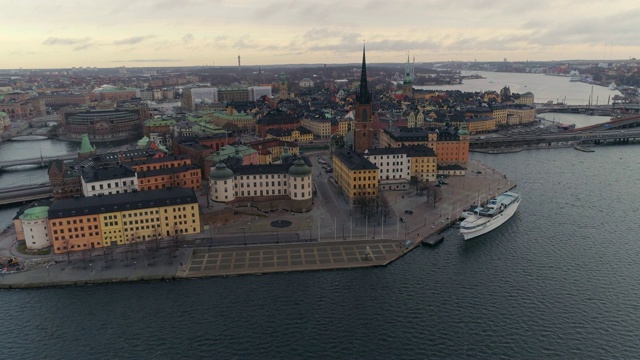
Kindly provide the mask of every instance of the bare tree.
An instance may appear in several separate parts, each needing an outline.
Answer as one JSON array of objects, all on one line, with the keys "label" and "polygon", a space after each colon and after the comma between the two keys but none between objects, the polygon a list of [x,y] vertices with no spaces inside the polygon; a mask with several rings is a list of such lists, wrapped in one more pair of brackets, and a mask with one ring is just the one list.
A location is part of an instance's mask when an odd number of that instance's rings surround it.
[{"label": "bare tree", "polygon": [[428,198],[427,203],[431,202],[434,208],[435,208],[437,204],[442,198],[442,194],[440,188],[433,185],[429,185],[428,196]]}]

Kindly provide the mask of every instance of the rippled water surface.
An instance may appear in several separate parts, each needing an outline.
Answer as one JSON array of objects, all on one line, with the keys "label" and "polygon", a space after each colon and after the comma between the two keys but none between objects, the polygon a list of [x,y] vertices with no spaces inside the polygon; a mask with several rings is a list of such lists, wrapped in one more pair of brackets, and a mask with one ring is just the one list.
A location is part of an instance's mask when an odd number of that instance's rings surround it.
[{"label": "rippled water surface", "polygon": [[389,359],[470,358],[567,359],[640,358],[640,271],[639,216],[640,146],[599,147],[593,154],[568,149],[532,151],[499,155],[472,155],[517,180],[524,199],[517,214],[500,228],[482,237],[464,243],[452,230],[438,249],[420,248],[386,268],[237,277],[168,282],[22,291],[0,291],[5,310],[0,313],[0,324],[13,324],[1,339],[3,355],[24,358],[150,358]]}]

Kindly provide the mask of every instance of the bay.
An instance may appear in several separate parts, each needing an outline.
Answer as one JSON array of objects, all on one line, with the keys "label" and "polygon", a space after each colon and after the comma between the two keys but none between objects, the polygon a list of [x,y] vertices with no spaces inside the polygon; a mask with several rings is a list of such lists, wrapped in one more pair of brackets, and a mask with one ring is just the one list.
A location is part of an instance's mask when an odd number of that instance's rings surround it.
[{"label": "bay", "polygon": [[451,229],[442,245],[434,249],[419,248],[386,268],[235,277],[149,283],[0,292],[7,309],[0,313],[0,324],[15,325],[14,331],[5,331],[1,341],[3,354],[31,359],[49,358],[94,359],[113,357],[129,359],[149,358],[326,359],[479,359],[565,359],[640,358],[640,308],[637,304],[640,291],[639,237],[640,159],[636,145],[598,147],[592,154],[569,149],[537,150],[497,155],[474,153],[470,155],[515,179],[524,199],[516,215],[501,227],[484,236],[465,242]]}]

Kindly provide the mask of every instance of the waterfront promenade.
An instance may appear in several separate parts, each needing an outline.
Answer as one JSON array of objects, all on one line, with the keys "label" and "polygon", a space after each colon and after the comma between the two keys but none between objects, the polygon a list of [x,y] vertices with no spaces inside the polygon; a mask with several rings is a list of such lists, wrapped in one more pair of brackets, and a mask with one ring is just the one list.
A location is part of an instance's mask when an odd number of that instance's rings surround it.
[{"label": "waterfront promenade", "polygon": [[[102,250],[94,250],[91,259],[80,254],[72,254],[70,263],[65,255],[29,256],[18,253],[13,226],[0,234],[0,258],[18,257],[25,266],[25,270],[0,276],[0,288],[26,288],[54,286],[99,284],[119,282],[156,281],[186,278],[317,270],[356,268],[387,265],[400,258],[420,244],[420,240],[447,227],[456,221],[461,211],[478,200],[482,202],[515,186],[515,181],[479,162],[470,159],[466,176],[446,178],[448,184],[441,187],[442,199],[436,206],[426,204],[426,198],[412,191],[385,193],[393,208],[393,218],[377,225],[374,221],[364,222],[360,215],[354,212],[352,219],[337,219],[331,215],[335,206],[348,206],[339,196],[330,207],[316,206],[311,212],[304,214],[281,212],[266,217],[246,216],[240,222],[213,224],[209,233],[205,232],[188,238],[180,248],[164,247],[150,256],[139,247],[138,252],[129,252],[123,247],[105,258]],[[291,226],[285,229],[274,229],[270,223],[276,219],[291,221]],[[270,238],[272,244],[247,245]],[[320,233],[311,225],[321,222]],[[463,241],[460,236],[444,241]],[[230,244],[228,239],[235,239],[236,243]],[[326,177],[321,181],[331,181]]]}]

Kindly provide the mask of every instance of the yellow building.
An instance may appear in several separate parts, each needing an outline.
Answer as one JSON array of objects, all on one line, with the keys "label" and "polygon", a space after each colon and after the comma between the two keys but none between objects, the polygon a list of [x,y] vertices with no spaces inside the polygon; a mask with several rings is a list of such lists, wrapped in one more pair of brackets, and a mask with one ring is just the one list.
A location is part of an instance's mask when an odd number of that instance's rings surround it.
[{"label": "yellow building", "polygon": [[301,120],[302,126],[306,128],[312,132],[316,137],[323,139],[328,139],[331,135],[331,125],[332,119],[328,118],[305,118]]},{"label": "yellow building", "polygon": [[[478,134],[487,133],[492,132],[496,130],[497,120],[494,118],[486,116],[477,116],[479,117],[474,117],[466,119],[468,130],[471,135]],[[457,124],[458,128],[461,124]]]},{"label": "yellow building", "polygon": [[352,205],[358,196],[376,196],[378,191],[379,168],[355,151],[343,148],[333,153],[333,159],[334,179]]},{"label": "yellow building", "polygon": [[338,128],[337,132],[338,134],[343,136],[345,138],[349,130],[354,128],[354,122],[353,118],[343,118],[345,119],[340,119],[338,122]]},{"label": "yellow building", "polygon": [[173,188],[169,189],[155,190],[110,195],[59,200],[49,208],[49,226],[54,252],[58,254],[70,251],[76,251],[130,243],[147,241],[157,238],[199,233],[200,226],[198,200],[193,189],[183,188]]},{"label": "yellow building", "polygon": [[436,144],[438,137],[438,133],[421,128],[395,127],[391,129],[387,128],[382,129],[379,134],[379,145],[381,148],[390,147],[399,147],[415,145],[424,145],[436,150]]},{"label": "yellow building", "polygon": [[408,157],[410,161],[410,173],[412,178],[425,182],[432,182],[436,181],[437,173],[437,156],[432,148],[422,145],[414,146],[406,147]]},{"label": "yellow building", "polygon": [[298,142],[306,142],[313,141],[313,133],[304,127],[301,126],[294,130],[288,130],[273,128],[267,130],[266,138],[276,138],[281,141]]}]

